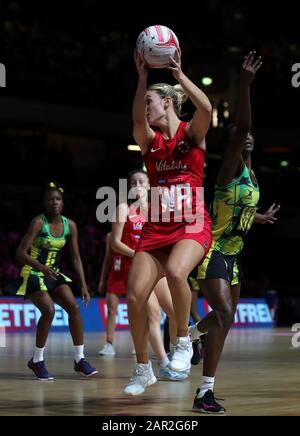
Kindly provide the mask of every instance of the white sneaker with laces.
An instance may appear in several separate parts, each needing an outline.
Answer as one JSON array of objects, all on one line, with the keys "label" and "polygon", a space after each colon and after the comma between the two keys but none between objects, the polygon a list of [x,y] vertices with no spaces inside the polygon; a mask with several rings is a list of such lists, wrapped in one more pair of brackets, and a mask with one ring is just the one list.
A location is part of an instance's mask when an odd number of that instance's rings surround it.
[{"label": "white sneaker with laces", "polygon": [[153,371],[151,361],[146,364],[136,364],[135,369],[134,367],[133,375],[130,380],[128,384],[124,387],[123,393],[127,395],[138,395],[142,394],[145,390],[145,388],[157,382],[156,378]]},{"label": "white sneaker with laces", "polygon": [[186,337],[177,337],[177,340],[174,353],[171,361],[169,366],[171,370],[176,371],[188,371],[191,367],[191,363],[190,361],[193,354],[192,341],[189,335]]},{"label": "white sneaker with laces", "polygon": [[114,348],[112,344],[108,343],[107,342],[99,352],[99,355],[112,356],[114,356],[116,353]]}]

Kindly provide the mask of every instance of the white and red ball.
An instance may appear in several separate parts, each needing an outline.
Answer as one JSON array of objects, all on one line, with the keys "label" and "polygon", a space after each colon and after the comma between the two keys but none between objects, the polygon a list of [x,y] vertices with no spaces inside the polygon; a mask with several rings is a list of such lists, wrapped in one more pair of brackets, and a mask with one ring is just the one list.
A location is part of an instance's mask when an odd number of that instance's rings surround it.
[{"label": "white and red ball", "polygon": [[178,38],[172,30],[165,26],[159,25],[154,25],[147,28],[141,32],[137,39],[136,47],[138,52],[142,55],[147,65],[152,68],[163,68],[170,65],[170,56],[174,58],[176,50],[180,50]]}]

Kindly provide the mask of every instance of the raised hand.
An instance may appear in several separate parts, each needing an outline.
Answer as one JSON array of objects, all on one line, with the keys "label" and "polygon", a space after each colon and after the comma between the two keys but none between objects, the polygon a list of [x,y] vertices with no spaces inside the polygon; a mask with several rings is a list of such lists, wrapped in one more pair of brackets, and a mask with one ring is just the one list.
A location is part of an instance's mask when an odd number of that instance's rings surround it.
[{"label": "raised hand", "polygon": [[137,70],[140,78],[147,79],[148,75],[148,68],[144,59],[143,60],[143,56],[135,49],[134,54],[134,58]]},{"label": "raised hand", "polygon": [[183,73],[181,69],[181,54],[180,50],[176,50],[174,57],[174,58],[170,56],[171,64],[167,67],[166,68],[171,70],[173,73],[173,77],[178,81]]},{"label": "raised hand", "polygon": [[265,223],[272,224],[274,224],[277,220],[277,218],[275,216],[275,214],[279,211],[280,207],[280,205],[277,205],[276,207],[275,203],[264,213],[263,217],[264,216]]},{"label": "raised hand", "polygon": [[261,56],[260,56],[256,58],[256,52],[254,51],[250,51],[250,53],[246,56],[245,57],[243,63],[241,67],[240,75],[241,81],[242,81],[247,84],[250,85],[254,79],[257,72],[261,66],[262,64]]}]

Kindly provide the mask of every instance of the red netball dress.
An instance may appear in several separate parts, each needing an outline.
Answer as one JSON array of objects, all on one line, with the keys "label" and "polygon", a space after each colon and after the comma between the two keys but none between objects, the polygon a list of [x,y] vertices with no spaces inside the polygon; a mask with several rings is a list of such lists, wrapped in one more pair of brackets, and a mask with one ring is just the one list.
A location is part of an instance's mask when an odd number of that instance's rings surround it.
[{"label": "red netball dress", "polygon": [[[113,255],[112,266],[108,278],[107,289],[107,293],[111,293],[124,296],[127,294],[127,283],[128,275],[132,259],[130,257],[114,252]],[[128,208],[128,217],[123,229],[122,242],[133,250],[136,250],[141,236],[143,226],[145,222],[145,217],[136,210],[132,206]]]},{"label": "red netball dress", "polygon": [[155,136],[143,158],[146,165],[151,187],[151,207],[149,208],[148,219],[145,224],[137,251],[148,251],[172,245],[181,240],[192,239],[199,243],[207,253],[212,242],[211,221],[205,205],[203,193],[203,179],[205,155],[205,151],[197,146],[188,136],[185,130],[187,122],[181,122],[173,139],[166,140],[160,132],[156,132]]}]

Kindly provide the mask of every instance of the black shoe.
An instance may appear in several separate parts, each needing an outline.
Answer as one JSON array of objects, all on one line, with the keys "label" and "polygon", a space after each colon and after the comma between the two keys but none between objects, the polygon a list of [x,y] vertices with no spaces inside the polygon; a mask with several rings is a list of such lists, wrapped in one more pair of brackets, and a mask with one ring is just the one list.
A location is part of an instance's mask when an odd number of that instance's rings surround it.
[{"label": "black shoe", "polygon": [[35,363],[33,362],[33,358],[31,358],[31,359],[27,364],[28,368],[30,368],[34,373],[38,380],[43,381],[51,381],[54,379],[52,375],[50,374],[46,368],[44,361],[37,362]]},{"label": "black shoe", "polygon": [[199,364],[202,358],[202,354],[201,345],[200,339],[197,339],[192,342],[193,352],[193,354],[191,359],[191,363],[192,365],[196,365]]},{"label": "black shoe", "polygon": [[199,339],[194,340],[192,344],[193,348],[193,355],[191,359],[191,363],[192,365],[196,365],[200,363],[200,362],[203,358],[204,354],[204,346],[207,333],[203,334],[202,334]]},{"label": "black shoe", "polygon": [[211,390],[206,391],[204,395],[200,399],[196,397],[200,391],[199,387],[196,392],[196,395],[194,401],[193,407],[193,411],[210,414],[221,414],[225,413],[226,409],[216,402],[216,400],[214,394]]},{"label": "black shoe", "polygon": [[77,363],[74,359],[74,371],[86,377],[89,377],[94,375],[98,373],[98,371],[93,367],[83,358]]}]

